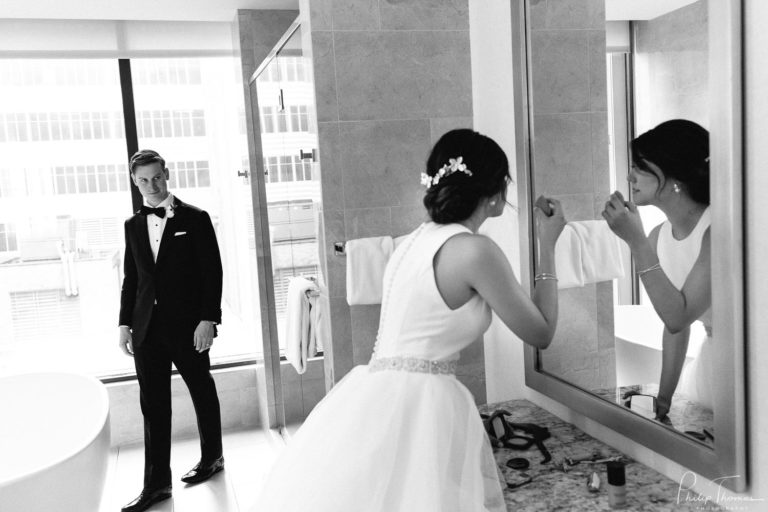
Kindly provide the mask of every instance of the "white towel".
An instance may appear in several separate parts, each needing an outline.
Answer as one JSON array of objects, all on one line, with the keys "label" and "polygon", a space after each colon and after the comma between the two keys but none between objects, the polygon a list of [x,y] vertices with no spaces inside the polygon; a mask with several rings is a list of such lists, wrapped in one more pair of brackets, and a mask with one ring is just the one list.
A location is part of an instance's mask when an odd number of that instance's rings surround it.
[{"label": "white towel", "polygon": [[346,242],[346,277],[347,301],[349,305],[361,305],[380,304],[382,299],[382,286],[384,271],[388,261],[394,249],[394,240],[389,236],[356,239]]},{"label": "white towel", "polygon": [[309,297],[309,313],[310,317],[309,330],[309,344],[308,353],[311,357],[324,349],[325,345],[324,340],[329,340],[330,327],[329,302],[327,293],[325,289],[321,287],[319,293],[312,293]]},{"label": "white towel", "polygon": [[625,276],[625,272],[621,256],[621,241],[610,229],[605,221],[587,221],[569,222],[565,227],[556,244],[555,253],[559,289],[578,287],[597,282],[607,281]]},{"label": "white towel", "polygon": [[310,301],[307,291],[317,291],[317,286],[314,282],[302,277],[294,277],[289,279],[287,294],[286,337],[286,358],[294,367],[299,374],[303,374],[306,370],[307,359],[316,354],[315,346],[312,342],[310,328],[311,324]]},{"label": "white towel", "polygon": [[580,239],[571,225],[573,223],[567,223],[555,244],[555,259],[556,271],[558,278],[558,288],[561,289],[577,287],[581,287],[585,285],[582,267],[582,259]]},{"label": "white towel", "polygon": [[585,283],[595,283],[624,277],[625,273],[621,255],[621,239],[611,231],[606,221],[602,220],[591,220],[571,223],[580,241],[581,251],[582,269]]}]

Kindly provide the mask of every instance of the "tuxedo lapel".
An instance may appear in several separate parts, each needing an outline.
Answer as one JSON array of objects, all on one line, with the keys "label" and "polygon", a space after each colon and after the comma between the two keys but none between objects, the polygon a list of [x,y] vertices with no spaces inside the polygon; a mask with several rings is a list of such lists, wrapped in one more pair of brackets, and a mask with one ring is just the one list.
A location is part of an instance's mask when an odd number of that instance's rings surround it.
[{"label": "tuxedo lapel", "polygon": [[174,216],[166,218],[166,222],[161,239],[158,255],[156,263],[159,265],[169,251],[170,241],[173,237],[177,226],[183,223],[183,220],[185,212],[182,203],[178,198],[174,197],[173,202]]},{"label": "tuxedo lapel", "polygon": [[136,240],[139,248],[139,253],[145,261],[145,264],[151,267],[155,265],[150,244],[146,217],[138,214],[135,218],[136,228],[135,230],[136,234]]}]

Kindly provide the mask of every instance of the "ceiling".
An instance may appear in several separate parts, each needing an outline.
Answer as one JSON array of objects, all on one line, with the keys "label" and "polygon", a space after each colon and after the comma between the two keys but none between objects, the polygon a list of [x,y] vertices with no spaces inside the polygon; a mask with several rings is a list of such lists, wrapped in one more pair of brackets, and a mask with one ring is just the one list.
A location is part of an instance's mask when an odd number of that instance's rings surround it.
[{"label": "ceiling", "polygon": [[209,21],[233,21],[237,9],[298,9],[299,0],[0,0],[0,19],[55,19],[144,20]]},{"label": "ceiling", "polygon": [[[165,20],[188,21],[232,21],[237,9],[298,9],[299,0],[0,0],[0,19],[90,19],[113,20]],[[692,3],[697,0],[606,0],[606,20],[644,20],[653,18]]]}]

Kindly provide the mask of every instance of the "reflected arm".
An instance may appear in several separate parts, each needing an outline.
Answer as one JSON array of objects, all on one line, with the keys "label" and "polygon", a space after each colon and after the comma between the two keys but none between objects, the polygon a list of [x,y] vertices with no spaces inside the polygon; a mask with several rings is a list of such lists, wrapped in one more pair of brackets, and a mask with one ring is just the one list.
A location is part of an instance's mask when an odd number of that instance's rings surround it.
[{"label": "reflected arm", "polygon": [[678,385],[679,380],[684,363],[689,342],[690,327],[687,327],[676,333],[672,333],[666,328],[664,328],[662,339],[662,366],[657,399],[659,408],[657,412],[658,419],[670,412],[672,397]]},{"label": "reflected arm", "polygon": [[[682,290],[677,289],[662,270],[656,270],[648,272],[642,274],[641,278],[654,308],[668,330],[672,333],[678,333],[689,326],[709,309],[711,302],[710,231],[707,230],[702,240],[701,250],[697,260],[687,278]],[[648,238],[629,244],[639,270],[650,268],[659,262],[655,247],[660,227],[656,227]]]}]

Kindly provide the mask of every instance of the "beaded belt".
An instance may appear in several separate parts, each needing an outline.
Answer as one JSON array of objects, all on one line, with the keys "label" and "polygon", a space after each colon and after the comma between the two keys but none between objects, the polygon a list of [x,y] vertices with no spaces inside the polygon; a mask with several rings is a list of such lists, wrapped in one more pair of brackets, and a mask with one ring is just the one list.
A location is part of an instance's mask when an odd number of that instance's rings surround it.
[{"label": "beaded belt", "polygon": [[435,374],[455,375],[457,366],[457,360],[452,360],[440,361],[423,359],[412,357],[394,356],[396,357],[374,357],[369,364],[369,371],[373,372],[387,370]]}]

